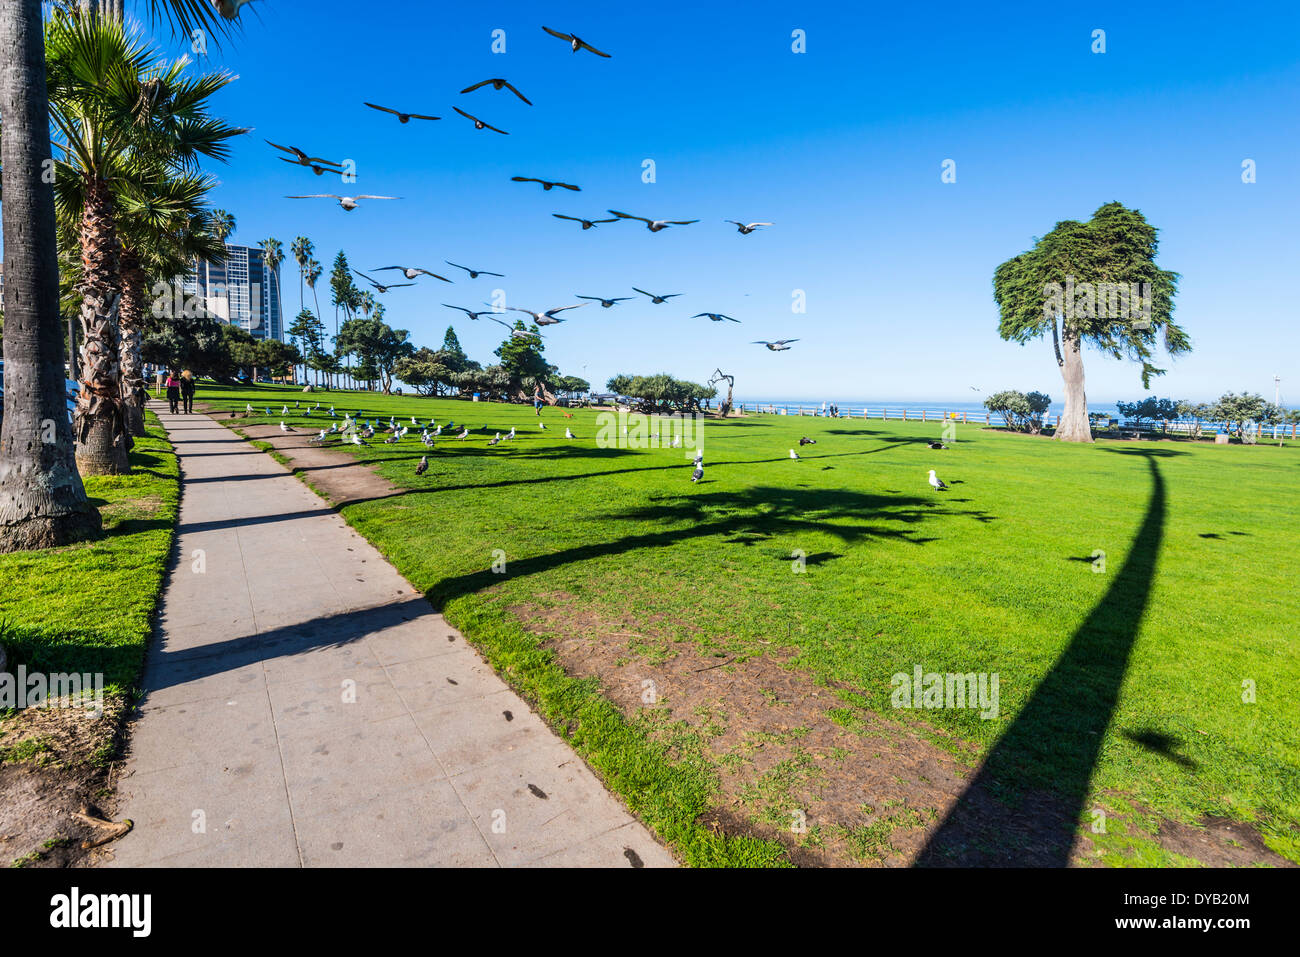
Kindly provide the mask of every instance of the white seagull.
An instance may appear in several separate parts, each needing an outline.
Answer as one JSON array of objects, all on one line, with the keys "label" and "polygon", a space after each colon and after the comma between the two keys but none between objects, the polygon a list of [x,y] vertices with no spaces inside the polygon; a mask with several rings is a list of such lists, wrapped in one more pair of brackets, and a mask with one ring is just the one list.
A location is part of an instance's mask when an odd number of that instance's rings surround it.
[{"label": "white seagull", "polygon": [[928,475],[928,480],[931,487],[937,491],[947,490],[948,486],[943,481],[938,478],[934,469],[930,469]]},{"label": "white seagull", "polygon": [[568,439],[575,439],[576,437],[568,427],[566,427],[565,432],[565,437]]},{"label": "white seagull", "polygon": [[619,218],[637,220],[646,223],[648,231],[657,232],[675,225],[686,225],[696,223],[700,220],[679,221],[653,220],[643,217],[633,215],[610,209],[609,213]]},{"label": "white seagull", "polygon": [[790,339],[786,340],[779,340],[774,342],[762,341],[755,341],[751,344],[760,344],[764,345],[771,351],[788,351],[790,347],[789,343],[799,341],[799,339]]},{"label": "white seagull", "polygon": [[358,207],[359,201],[364,199],[381,200],[391,200],[400,199],[400,197],[365,194],[360,194],[356,196],[340,196],[336,194],[308,194],[306,195],[298,195],[286,196],[286,198],[296,199],[329,198],[338,200],[340,207],[349,212]]},{"label": "white seagull", "polygon": [[800,457],[792,447],[789,451],[789,458],[793,460],[798,460]]},{"label": "white seagull", "polygon": [[757,222],[745,224],[738,221],[728,220],[726,222],[736,225],[740,234],[746,235],[751,233],[760,227],[770,226],[774,223],[766,222]]}]

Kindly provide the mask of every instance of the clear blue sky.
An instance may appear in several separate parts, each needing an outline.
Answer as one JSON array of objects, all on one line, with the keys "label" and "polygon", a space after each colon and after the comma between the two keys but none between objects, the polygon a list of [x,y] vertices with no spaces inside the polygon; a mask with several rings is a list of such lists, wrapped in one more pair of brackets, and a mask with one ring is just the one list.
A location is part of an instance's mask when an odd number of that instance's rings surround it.
[{"label": "clear blue sky", "polygon": [[[388,321],[435,348],[451,321],[470,355],[487,364],[503,329],[441,308],[440,301],[476,307],[499,286],[513,304],[541,310],[575,302],[574,295],[632,296],[631,287],[685,294],[665,305],[588,306],[548,332],[547,359],[601,387],[614,372],[673,374],[703,382],[717,365],[736,376],[739,395],[799,398],[971,399],[970,386],[1062,392],[1048,342],[1020,346],[1000,341],[990,284],[993,269],[1064,219],[1083,219],[1112,199],[1140,209],[1161,230],[1160,264],[1182,274],[1176,312],[1196,347],[1153,386],[1157,394],[1200,399],[1243,388],[1272,395],[1274,373],[1283,376],[1283,399],[1300,404],[1300,334],[1291,283],[1296,275],[1300,172],[1300,8],[1296,4],[1126,3],[893,5],[754,3],[744,4],[432,3],[260,0],[244,10],[244,32],[207,59],[240,75],[218,101],[225,118],[256,129],[239,143],[213,200],[238,216],[237,242],[310,236],[327,271],[340,247],[361,270],[398,262],[437,270],[446,259],[507,274],[448,286],[431,280],[386,295]],[[1100,402],[1142,395],[1136,367],[1092,355],[1087,366],[1090,398]],[[279,161],[263,137],[358,166],[358,181],[348,187]],[[629,221],[584,231],[550,213],[601,217],[609,209],[701,223],[654,234]],[[293,201],[285,193],[377,193],[404,197],[346,213],[326,200]],[[445,118],[406,126],[362,106],[363,99]],[[574,54],[540,24],[579,34],[614,57]],[[496,75],[508,78],[536,105],[485,88],[462,97],[460,88]],[[575,182],[581,194],[509,182],[515,174]],[[284,270],[286,315],[297,311],[297,276],[291,260]],[[724,219],[772,220],[773,228],[742,237]],[[750,339],[800,338],[790,352],[769,353]],[[475,131],[453,104],[511,132]],[[742,325],[687,318],[706,309],[736,316]],[[492,30],[505,29],[507,53],[491,53]],[[1258,182],[1241,183],[1241,162],[1256,161]],[[1093,29],[1105,29],[1107,53],[1091,53]],[[957,183],[941,183],[943,160],[956,160]],[[806,30],[807,53],[790,51],[794,29]],[[790,311],[794,289],[806,290],[807,313]],[[644,159],[656,162],[657,182],[642,183]]]}]

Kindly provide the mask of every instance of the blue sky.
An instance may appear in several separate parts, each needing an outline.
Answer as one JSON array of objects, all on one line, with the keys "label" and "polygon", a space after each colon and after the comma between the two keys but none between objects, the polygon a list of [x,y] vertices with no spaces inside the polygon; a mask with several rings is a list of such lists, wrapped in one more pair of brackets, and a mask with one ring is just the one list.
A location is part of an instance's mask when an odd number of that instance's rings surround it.
[{"label": "blue sky", "polygon": [[[576,302],[573,295],[632,296],[631,287],[684,294],[666,305],[588,306],[548,332],[546,357],[599,387],[614,373],[666,372],[703,382],[717,366],[736,375],[738,395],[804,398],[970,399],[971,388],[1062,391],[1048,342],[1018,346],[998,339],[992,270],[1064,219],[1083,219],[1112,199],[1140,209],[1161,231],[1160,265],[1183,274],[1175,313],[1196,347],[1153,386],[1157,394],[1200,399],[1243,388],[1272,395],[1274,374],[1283,376],[1282,397],[1300,405],[1300,334],[1289,282],[1296,271],[1300,133],[1300,13],[1296,5],[1076,3],[916,5],[906,9],[851,4],[699,4],[491,3],[448,5],[409,0],[375,4],[259,0],[244,11],[244,32],[205,60],[240,75],[217,102],[225,118],[256,129],[238,144],[213,201],[238,216],[237,242],[310,236],[326,271],[340,247],[361,270],[399,262],[438,270],[445,259],[507,274],[504,280],[458,276],[453,287],[429,280],[384,296],[388,321],[435,348],[451,321],[470,355],[487,363],[504,330],[441,308],[440,301],[474,307],[502,288],[509,303],[539,310]],[[1093,355],[1087,363],[1089,398],[1102,402],[1143,394],[1136,367]],[[358,181],[348,187],[279,161],[263,137],[357,165]],[[584,231],[550,213],[600,217],[609,209],[701,223],[654,234],[628,221]],[[403,196],[346,213],[328,201],[282,198],[312,191]],[[542,24],[581,35],[613,58],[576,54],[541,30]],[[405,126],[362,106],[363,99],[444,118]],[[535,105],[487,88],[461,96],[460,88],[495,75],[510,79]],[[579,194],[509,182],[514,174],[580,183]],[[773,228],[742,237],[724,219],[771,220]],[[284,268],[286,314],[297,309],[296,268]],[[799,338],[789,352],[771,353],[749,340]],[[511,132],[476,131],[453,104]],[[736,316],[743,325],[687,318],[706,309]],[[1106,30],[1106,53],[1091,53],[1094,29]],[[1241,163],[1257,163],[1257,183],[1242,184]],[[956,183],[940,182],[944,159],[956,161]],[[806,31],[807,53],[790,50],[795,29]],[[790,310],[795,289],[806,291],[807,313]],[[505,30],[506,53],[490,52],[495,29]],[[645,159],[655,161],[656,182],[641,181]]]}]

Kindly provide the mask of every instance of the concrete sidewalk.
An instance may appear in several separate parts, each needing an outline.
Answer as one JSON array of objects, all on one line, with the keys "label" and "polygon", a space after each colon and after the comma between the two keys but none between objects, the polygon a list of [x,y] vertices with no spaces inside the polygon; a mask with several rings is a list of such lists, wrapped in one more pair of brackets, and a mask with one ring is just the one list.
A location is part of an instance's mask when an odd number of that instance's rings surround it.
[{"label": "concrete sidewalk", "polygon": [[142,712],[132,728],[130,754],[120,782],[118,816],[133,819],[135,830],[111,846],[113,866],[512,866],[672,866],[671,857],[576,756],[387,562],[318,497],[271,459],[204,415],[171,415],[153,403],[180,456],[183,484],[176,563],[167,576],[158,631],[146,660]]}]

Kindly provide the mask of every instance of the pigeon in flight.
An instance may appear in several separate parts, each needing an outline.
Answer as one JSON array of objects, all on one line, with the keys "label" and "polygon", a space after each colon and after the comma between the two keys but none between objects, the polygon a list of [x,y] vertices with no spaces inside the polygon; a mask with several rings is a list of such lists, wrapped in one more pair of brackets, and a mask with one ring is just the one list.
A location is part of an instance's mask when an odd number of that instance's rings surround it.
[{"label": "pigeon in flight", "polygon": [[543,25],[542,29],[549,34],[554,37],[562,39],[570,44],[573,52],[576,53],[581,49],[585,49],[600,57],[609,58],[610,54],[598,50],[575,35],[559,32]]},{"label": "pigeon in flight", "polygon": [[253,0],[213,0],[213,4],[219,14],[224,18],[228,20],[233,20],[238,18],[241,8],[249,3],[253,2]]},{"label": "pigeon in flight", "polygon": [[445,307],[450,308],[464,312],[473,320],[477,320],[480,316],[493,314],[491,310],[477,311],[479,312],[472,311],[464,307],[454,306],[449,304],[443,303]]},{"label": "pigeon in flight", "polygon": [[741,321],[722,314],[707,312],[703,312],[692,317],[692,318],[707,317],[711,319],[711,321],[717,322],[726,320],[738,323]]},{"label": "pigeon in flight", "polygon": [[388,266],[375,269],[371,271],[401,270],[406,279],[415,280],[420,275],[426,275],[439,280],[450,283],[453,281],[430,271],[416,267]]},{"label": "pigeon in flight", "polygon": [[673,294],[657,295],[649,293],[636,287],[632,287],[634,291],[640,293],[649,297],[653,304],[664,304],[668,299],[680,296],[681,294]]},{"label": "pigeon in flight", "polygon": [[760,341],[755,341],[751,344],[760,344],[764,345],[771,351],[788,351],[790,347],[789,343],[800,341],[797,339],[791,339],[787,340],[779,340],[774,342]]},{"label": "pigeon in flight", "polygon": [[504,135],[509,135],[507,131],[502,130],[462,110],[458,107],[453,106],[453,110],[459,114],[471,120],[474,124],[477,130],[490,129]]},{"label": "pigeon in flight", "polygon": [[415,470],[415,474],[418,476],[422,476],[427,471],[428,463],[427,455],[423,455]]},{"label": "pigeon in flight", "polygon": [[800,457],[792,447],[789,451],[789,455],[790,459],[799,461]]},{"label": "pigeon in flight", "polygon": [[618,302],[630,300],[635,297],[622,297],[607,299],[596,297],[578,295],[574,297],[599,302],[603,308],[609,308],[613,306]]},{"label": "pigeon in flight", "polygon": [[390,108],[367,102],[363,104],[375,110],[394,115],[398,117],[400,123],[404,124],[408,123],[411,119],[417,119],[429,121],[434,121],[442,118],[436,116],[411,113],[404,113]]},{"label": "pigeon in flight", "polygon": [[938,478],[934,469],[929,470],[928,479],[930,485],[934,490],[939,491],[948,490],[948,486],[943,481]]},{"label": "pigeon in flight", "polygon": [[467,272],[471,279],[475,279],[482,275],[494,276],[504,278],[503,274],[481,270],[473,270],[467,267],[448,261],[443,261],[448,264]]},{"label": "pigeon in flight", "polygon": [[540,333],[532,332],[515,328],[508,323],[494,317],[490,317],[493,321],[498,323],[510,330],[510,334],[514,338],[526,339],[543,338]]},{"label": "pigeon in flight", "polygon": [[757,222],[745,224],[738,221],[728,220],[724,222],[735,224],[738,228],[738,232],[744,235],[749,234],[761,227],[774,225],[769,222]]},{"label": "pigeon in flight", "polygon": [[618,218],[590,220],[556,213],[551,214],[556,218],[578,222],[582,224],[582,229],[585,230],[592,228],[598,224],[618,222]]},{"label": "pigeon in flight", "polygon": [[632,219],[645,222],[649,231],[653,232],[657,232],[674,225],[686,225],[696,223],[700,220],[680,221],[652,220],[647,218],[624,213],[610,209],[608,212],[617,217],[623,219]]},{"label": "pigeon in flight", "polygon": [[474,91],[490,83],[494,90],[499,91],[504,88],[509,90],[513,93],[527,105],[534,105],[522,93],[504,78],[491,78],[472,85],[462,90],[460,94],[466,94]]},{"label": "pigeon in flight", "polygon": [[386,285],[379,283],[353,267],[353,272],[360,276],[372,285],[381,294],[387,293],[392,288],[398,288],[415,285],[413,283],[406,283]]},{"label": "pigeon in flight", "polygon": [[549,191],[555,187],[559,187],[573,191],[582,191],[579,186],[556,181],[548,181],[532,177],[512,176],[511,180],[515,182],[533,182],[541,184],[544,191]]},{"label": "pigeon in flight", "polygon": [[309,194],[307,195],[298,195],[286,196],[286,198],[296,199],[329,198],[338,200],[340,207],[349,212],[358,207],[359,201],[364,199],[377,200],[390,200],[401,199],[399,197],[363,194],[351,197],[334,194]]},{"label": "pigeon in flight", "polygon": [[[342,164],[322,158],[310,156],[300,149],[292,146],[284,146],[265,140],[270,145],[277,149],[290,154],[295,158],[279,157],[284,161],[293,164],[312,168],[319,175],[324,171],[323,167],[341,167]],[[333,172],[341,172],[341,170],[329,170]]]},{"label": "pigeon in flight", "polygon": [[583,307],[588,303],[584,303],[569,306],[559,307],[540,313],[513,306],[506,307],[513,311],[518,311],[530,315],[538,325],[543,326],[559,323],[565,321],[554,314],[570,309]]},{"label": "pigeon in flight", "polygon": [[300,164],[293,160],[284,157],[280,157],[281,161],[289,163],[292,165],[307,165],[317,176],[321,175],[325,172],[330,172],[338,174],[342,176],[347,174],[348,171],[342,168],[326,167],[314,163]]},{"label": "pigeon in flight", "polygon": [[799,439],[799,443],[800,447],[812,444],[816,444],[816,441],[808,437],[804,436]]}]

